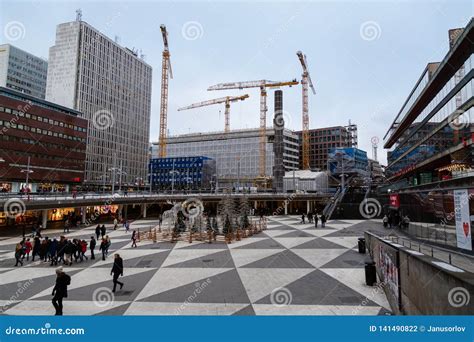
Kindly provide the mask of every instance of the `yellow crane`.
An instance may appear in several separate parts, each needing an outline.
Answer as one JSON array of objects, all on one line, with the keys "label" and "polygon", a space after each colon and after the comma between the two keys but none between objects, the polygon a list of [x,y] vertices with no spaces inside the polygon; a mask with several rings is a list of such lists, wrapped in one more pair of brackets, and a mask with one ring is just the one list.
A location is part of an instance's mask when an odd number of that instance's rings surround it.
[{"label": "yellow crane", "polygon": [[211,86],[208,89],[209,91],[216,90],[244,89],[245,88],[260,88],[260,130],[259,134],[260,138],[259,173],[261,178],[266,178],[266,118],[267,106],[266,104],[267,88],[277,88],[285,86],[290,86],[297,85],[300,83],[295,79],[291,81],[274,81],[264,80],[250,81],[238,82],[222,83]]},{"label": "yellow crane", "polygon": [[210,100],[195,103],[185,107],[178,108],[178,111],[187,110],[207,106],[216,104],[225,103],[225,128],[224,130],[226,133],[230,131],[230,103],[235,102],[240,100],[242,101],[248,98],[250,96],[247,94],[240,96],[228,96]]},{"label": "yellow crane", "polygon": [[164,49],[162,55],[162,68],[161,91],[160,116],[159,150],[159,157],[166,157],[167,122],[168,96],[168,84],[169,78],[173,78],[170,60],[170,54],[168,44],[168,33],[165,25],[160,25],[161,32],[163,37]]},{"label": "yellow crane", "polygon": [[301,51],[297,51],[297,55],[301,64],[303,69],[302,78],[301,85],[302,83],[302,158],[303,162],[302,169],[306,170],[310,169],[310,149],[309,126],[309,114],[308,91],[308,85],[314,94],[316,93],[309,73],[306,60],[306,56]]}]

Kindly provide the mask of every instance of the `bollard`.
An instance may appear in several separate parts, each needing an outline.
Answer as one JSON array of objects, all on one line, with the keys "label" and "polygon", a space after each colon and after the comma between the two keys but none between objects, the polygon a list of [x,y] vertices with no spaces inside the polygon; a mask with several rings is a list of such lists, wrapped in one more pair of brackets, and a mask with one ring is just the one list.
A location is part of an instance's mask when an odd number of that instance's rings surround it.
[{"label": "bollard", "polygon": [[358,252],[361,254],[365,254],[366,252],[366,247],[365,238],[359,238],[358,241]]},{"label": "bollard", "polygon": [[371,261],[369,261],[365,263],[365,273],[366,285],[371,286],[373,286],[376,282],[376,271],[375,262]]}]

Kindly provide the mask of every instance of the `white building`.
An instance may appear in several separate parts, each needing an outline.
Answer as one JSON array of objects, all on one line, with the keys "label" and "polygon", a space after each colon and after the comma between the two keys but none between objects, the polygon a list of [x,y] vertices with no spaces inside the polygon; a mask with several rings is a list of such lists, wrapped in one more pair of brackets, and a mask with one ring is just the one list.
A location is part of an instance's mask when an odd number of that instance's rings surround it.
[{"label": "white building", "polygon": [[286,172],[283,181],[283,186],[284,192],[304,191],[305,192],[327,192],[328,186],[328,176],[326,172],[315,172],[308,170],[298,170],[296,171]]},{"label": "white building", "polygon": [[122,170],[122,182],[133,184],[139,179],[147,180],[148,148],[150,124],[151,100],[152,68],[132,51],[119,45],[83,21],[76,21],[57,25],[55,45],[50,48],[46,93],[46,100],[80,111],[89,121],[89,133],[87,145],[85,184],[103,184],[104,176],[107,184],[111,183],[113,172],[116,176]]},{"label": "white building", "polygon": [[[194,133],[167,137],[167,157],[205,156],[216,160],[217,175],[220,185],[227,184],[246,186],[251,186],[259,174],[260,138],[259,129],[241,129],[228,132],[218,132]],[[283,155],[283,163],[286,170],[298,169],[299,160],[299,149],[298,136],[286,128],[283,133],[284,150]],[[272,176],[274,163],[274,156],[273,143],[275,135],[274,129],[267,127],[266,162],[266,176]],[[153,143],[151,147],[151,158],[158,158],[158,143]]]},{"label": "white building", "polygon": [[0,87],[10,88],[28,95],[43,99],[45,98],[47,71],[49,63],[45,60],[13,46],[9,44],[4,44],[0,46]]}]

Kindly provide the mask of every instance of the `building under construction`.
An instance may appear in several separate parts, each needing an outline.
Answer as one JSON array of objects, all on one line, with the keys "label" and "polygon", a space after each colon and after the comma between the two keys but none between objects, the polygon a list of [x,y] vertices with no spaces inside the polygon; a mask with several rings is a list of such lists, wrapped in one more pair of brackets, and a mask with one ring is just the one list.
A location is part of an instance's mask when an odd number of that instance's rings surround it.
[{"label": "building under construction", "polygon": [[[257,186],[256,181],[261,177],[259,168],[260,156],[259,144],[260,140],[260,128],[250,129],[232,130],[227,132],[194,133],[167,137],[167,157],[178,157],[205,156],[216,160],[218,187],[248,187]],[[287,129],[283,129],[283,164],[285,171],[295,170],[299,169],[299,150],[300,146],[297,134]],[[272,128],[266,128],[266,152],[265,175],[268,180],[267,187],[270,187],[275,161],[274,143],[276,130]],[[151,153],[153,158],[158,157],[159,143],[153,143]]]}]

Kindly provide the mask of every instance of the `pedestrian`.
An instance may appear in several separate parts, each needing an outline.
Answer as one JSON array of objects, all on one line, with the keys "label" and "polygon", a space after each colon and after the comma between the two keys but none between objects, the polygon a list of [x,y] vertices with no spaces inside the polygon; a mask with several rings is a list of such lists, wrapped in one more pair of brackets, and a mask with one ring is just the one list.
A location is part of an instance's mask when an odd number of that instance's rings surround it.
[{"label": "pedestrian", "polygon": [[97,225],[96,229],[95,230],[97,241],[99,238],[101,233],[101,229],[100,225]]},{"label": "pedestrian", "polygon": [[132,239],[132,243],[131,247],[133,248],[134,246],[136,249],[137,245],[136,243],[137,237],[137,233],[135,229],[132,234],[131,241]]},{"label": "pedestrian", "polygon": [[159,228],[161,229],[163,218],[161,213],[159,216]]},{"label": "pedestrian", "polygon": [[53,298],[52,303],[56,311],[55,315],[59,315],[59,316],[63,315],[63,298],[67,298],[67,287],[71,282],[71,277],[65,273],[63,267],[61,266],[56,269],[56,274],[57,276],[55,285],[52,292]]},{"label": "pedestrian", "polygon": [[88,259],[88,258],[85,253],[86,253],[88,245],[86,241],[84,240],[83,239],[80,243],[81,251],[80,249],[81,255],[81,261],[82,261],[84,257],[87,261]]},{"label": "pedestrian", "polygon": [[107,243],[105,239],[106,238],[103,238],[100,245],[99,250],[100,251],[102,252],[102,260],[105,260],[107,251],[106,253],[107,246],[106,248]]},{"label": "pedestrian", "polygon": [[388,225],[390,229],[392,229],[393,221],[393,215],[390,213],[388,216]]},{"label": "pedestrian", "polygon": [[25,247],[23,243],[21,242],[20,242],[16,245],[15,250],[15,258],[16,260],[15,267],[17,267],[19,262],[23,267],[22,257],[24,256],[25,252]]},{"label": "pedestrian", "polygon": [[94,236],[91,236],[90,244],[89,245],[91,253],[91,260],[95,260],[94,250],[96,246],[96,238],[95,240]]},{"label": "pedestrian", "polygon": [[66,239],[64,236],[60,236],[60,239],[58,243],[57,250],[57,262],[61,262],[65,263],[64,256],[65,253]]},{"label": "pedestrian", "polygon": [[408,230],[409,226],[410,220],[408,216],[409,215],[405,215],[403,218],[403,225],[406,230]]},{"label": "pedestrian", "polygon": [[106,233],[106,229],[105,225],[102,225],[100,229],[101,236],[104,237]]},{"label": "pedestrian", "polygon": [[25,243],[25,249],[26,259],[28,262],[30,253],[31,252],[33,247],[31,241],[30,243],[30,238],[28,238]]},{"label": "pedestrian", "polygon": [[123,282],[118,281],[119,276],[123,276],[123,261],[119,254],[115,254],[113,266],[110,274],[113,275],[113,284],[114,284],[112,292],[116,292],[116,285],[119,284],[121,289],[123,288],[124,284]]},{"label": "pedestrian", "polygon": [[49,265],[53,266],[57,266],[58,263],[57,258],[58,242],[56,238],[54,238],[50,243],[49,248],[49,252],[51,264]]},{"label": "pedestrian", "polygon": [[111,247],[111,240],[108,235],[105,236],[106,246],[106,256],[108,256],[110,245]]},{"label": "pedestrian", "polygon": [[301,217],[301,223],[304,224],[305,224],[305,214],[303,213]]},{"label": "pedestrian", "polygon": [[313,215],[312,212],[309,212],[307,215],[308,219],[308,223],[312,223],[313,219]]},{"label": "pedestrian", "polygon": [[323,213],[321,216],[321,224],[322,228],[324,228],[326,223],[326,217]]},{"label": "pedestrian", "polygon": [[63,233],[68,233],[70,232],[70,228],[69,228],[71,223],[69,219],[67,217],[64,223],[64,226]]},{"label": "pedestrian", "polygon": [[130,224],[128,220],[127,220],[125,224],[125,228],[126,232],[128,232],[130,228]]},{"label": "pedestrian", "polygon": [[67,240],[64,251],[65,257],[65,264],[71,266],[72,264],[72,260],[75,249],[73,242],[69,240]]},{"label": "pedestrian", "polygon": [[387,215],[384,215],[383,220],[383,227],[386,228],[387,228],[388,223],[388,219],[389,220]]},{"label": "pedestrian", "polygon": [[114,223],[114,228],[112,229],[116,230],[118,225],[118,221],[116,217],[114,219],[113,225]]},{"label": "pedestrian", "polygon": [[316,214],[315,212],[314,217],[315,228],[318,228],[318,222],[319,218],[317,212]]}]

